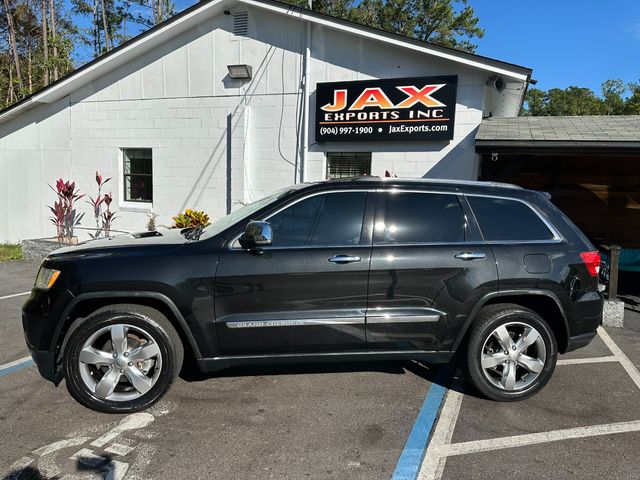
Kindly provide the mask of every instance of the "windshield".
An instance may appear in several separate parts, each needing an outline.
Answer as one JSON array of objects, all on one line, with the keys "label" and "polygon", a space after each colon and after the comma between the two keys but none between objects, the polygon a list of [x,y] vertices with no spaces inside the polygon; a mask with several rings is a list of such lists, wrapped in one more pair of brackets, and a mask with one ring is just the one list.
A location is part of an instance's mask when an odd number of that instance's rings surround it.
[{"label": "windshield", "polygon": [[287,187],[254,202],[247,204],[214,222],[205,228],[203,234],[200,238],[211,237],[217,235],[241,220],[250,216],[254,213],[290,192],[293,187]]}]

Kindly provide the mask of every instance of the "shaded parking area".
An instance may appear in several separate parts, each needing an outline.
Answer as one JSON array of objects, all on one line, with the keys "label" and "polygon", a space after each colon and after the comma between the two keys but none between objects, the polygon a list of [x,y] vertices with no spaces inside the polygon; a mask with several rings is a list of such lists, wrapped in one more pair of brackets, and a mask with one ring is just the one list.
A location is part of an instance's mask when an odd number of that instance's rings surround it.
[{"label": "shaded parking area", "polygon": [[[640,439],[640,329],[610,329],[602,332],[587,348],[563,356],[549,385],[534,398],[518,403],[494,403],[474,395],[454,369],[438,369],[409,362],[291,366],[232,369],[213,375],[189,375],[178,380],[164,400],[147,412],[130,415],[104,415],[86,409],[69,398],[63,383],[57,388],[39,377],[33,365],[0,376],[0,418],[3,434],[0,441],[0,478],[144,479],[149,478],[280,479],[422,479],[529,478],[534,479],[639,478],[640,462],[637,454]],[[20,324],[20,306],[26,296],[8,296],[29,291],[38,265],[16,261],[0,265],[0,370],[27,355]]]}]

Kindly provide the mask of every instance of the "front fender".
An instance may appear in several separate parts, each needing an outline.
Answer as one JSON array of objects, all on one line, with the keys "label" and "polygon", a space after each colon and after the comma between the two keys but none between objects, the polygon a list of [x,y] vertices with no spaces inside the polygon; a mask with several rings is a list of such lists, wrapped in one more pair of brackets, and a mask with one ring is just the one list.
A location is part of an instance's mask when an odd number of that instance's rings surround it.
[{"label": "front fender", "polygon": [[[163,303],[171,311],[181,330],[188,342],[197,361],[202,358],[201,352],[198,344],[188,323],[173,301],[167,296],[159,292],[145,291],[106,291],[104,292],[93,292],[81,294],[75,297],[67,306],[61,317],[66,320],[77,306],[82,302],[94,300],[121,300],[125,303],[135,303],[135,299],[152,299]],[[51,353],[55,353],[57,346],[61,344],[61,337],[64,328],[68,325],[66,321],[59,321],[54,332],[50,349]]]}]

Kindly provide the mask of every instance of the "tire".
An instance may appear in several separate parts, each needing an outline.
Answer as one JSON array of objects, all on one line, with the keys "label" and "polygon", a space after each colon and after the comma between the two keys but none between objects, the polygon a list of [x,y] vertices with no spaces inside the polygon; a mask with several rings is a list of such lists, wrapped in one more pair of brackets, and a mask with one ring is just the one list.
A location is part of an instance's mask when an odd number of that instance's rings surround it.
[{"label": "tire", "polygon": [[515,304],[497,304],[481,308],[478,320],[473,326],[468,337],[466,357],[467,370],[472,383],[480,393],[490,399],[503,402],[522,400],[533,396],[545,386],[552,376],[557,360],[557,344],[554,334],[543,318],[533,311]]},{"label": "tire", "polygon": [[146,409],[158,401],[168,390],[180,371],[184,355],[183,345],[177,332],[167,318],[155,309],[138,305],[111,305],[98,310],[82,321],[74,325],[67,334],[63,356],[63,368],[67,389],[74,399],[88,408],[105,413],[129,413]]}]

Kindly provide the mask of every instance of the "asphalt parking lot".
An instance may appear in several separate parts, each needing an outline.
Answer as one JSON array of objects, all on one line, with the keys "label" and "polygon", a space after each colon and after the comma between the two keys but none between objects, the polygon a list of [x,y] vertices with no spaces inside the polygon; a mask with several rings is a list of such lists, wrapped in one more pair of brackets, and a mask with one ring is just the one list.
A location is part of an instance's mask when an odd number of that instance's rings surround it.
[{"label": "asphalt parking lot", "polygon": [[[518,403],[497,403],[476,397],[453,367],[437,368],[406,362],[229,369],[221,374],[180,378],[162,402],[148,412],[129,415],[107,415],[93,412],[72,401],[62,383],[58,388],[40,378],[28,358],[20,323],[20,307],[32,283],[38,265],[25,262],[0,263],[0,374],[0,477],[16,479],[144,479],[148,478],[267,479],[488,479],[500,478],[537,479],[640,479],[640,328],[606,329],[586,348],[563,356],[549,385],[534,398]],[[630,325],[640,325],[640,314],[629,311]]]}]

